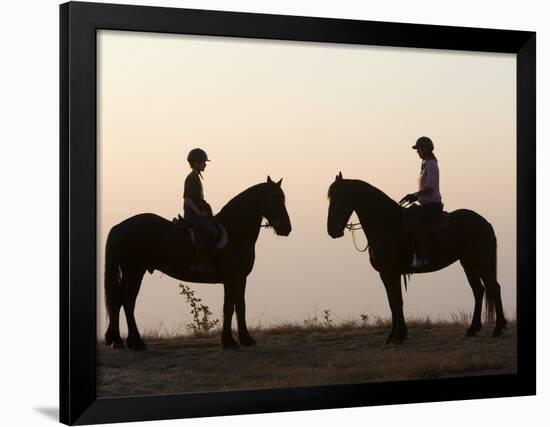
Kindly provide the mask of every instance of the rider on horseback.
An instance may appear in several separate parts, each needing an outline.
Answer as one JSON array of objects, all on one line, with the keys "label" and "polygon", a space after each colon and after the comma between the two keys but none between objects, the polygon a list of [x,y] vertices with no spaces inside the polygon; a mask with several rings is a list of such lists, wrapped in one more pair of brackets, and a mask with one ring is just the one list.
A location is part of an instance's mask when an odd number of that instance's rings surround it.
[{"label": "rider on horseback", "polygon": [[[439,171],[437,159],[433,153],[434,145],[430,138],[423,136],[417,139],[416,143],[412,148],[416,150],[422,161],[419,179],[419,191],[404,196],[398,204],[406,203],[413,204],[418,201],[419,205],[414,204],[415,212],[411,216],[415,230],[419,230],[428,224],[443,211],[443,207],[441,195],[439,189]],[[420,267],[428,263],[428,259],[420,244],[421,239],[415,239],[415,250],[413,254],[411,267]]]},{"label": "rider on horseback", "polygon": [[206,241],[199,245],[197,252],[197,257],[190,267],[192,270],[204,272],[211,271],[211,269],[206,263],[210,253],[210,248],[217,234],[217,228],[213,220],[211,207],[204,199],[203,187],[201,182],[202,176],[201,172],[205,170],[207,161],[210,161],[205,151],[199,148],[195,148],[188,153],[187,160],[192,170],[186,177],[183,196],[184,200],[183,208],[184,212],[184,218],[191,227],[199,232]]}]

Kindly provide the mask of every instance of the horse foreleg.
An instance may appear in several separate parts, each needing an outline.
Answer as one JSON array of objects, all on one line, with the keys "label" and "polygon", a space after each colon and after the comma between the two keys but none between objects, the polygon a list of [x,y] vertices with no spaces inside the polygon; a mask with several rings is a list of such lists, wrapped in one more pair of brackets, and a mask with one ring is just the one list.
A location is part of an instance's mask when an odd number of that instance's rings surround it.
[{"label": "horse foreleg", "polygon": [[251,346],[256,344],[256,342],[250,335],[247,328],[245,310],[245,297],[246,279],[243,279],[236,281],[234,290],[235,292],[235,309],[237,317],[238,327],[238,335],[240,344],[244,346]]},{"label": "horse foreleg", "polygon": [[380,275],[385,287],[392,315],[392,329],[386,341],[386,344],[401,344],[406,338],[407,340],[408,333],[404,318],[403,309],[403,303],[401,286],[400,275],[393,273],[387,273],[381,272]]},{"label": "horse foreleg", "polygon": [[235,308],[234,287],[233,289],[234,283],[230,282],[224,282],[224,293],[223,316],[222,344],[223,348],[234,348],[239,347],[239,344],[233,339],[231,330],[233,314]]}]

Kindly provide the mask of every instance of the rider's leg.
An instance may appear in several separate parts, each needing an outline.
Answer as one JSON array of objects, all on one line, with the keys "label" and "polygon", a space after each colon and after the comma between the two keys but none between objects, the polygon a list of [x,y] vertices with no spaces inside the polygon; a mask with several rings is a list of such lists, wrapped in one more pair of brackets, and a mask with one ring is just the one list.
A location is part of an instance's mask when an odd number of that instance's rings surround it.
[{"label": "rider's leg", "polygon": [[193,227],[200,235],[198,248],[196,248],[196,255],[191,266],[194,271],[209,272],[213,269],[207,264],[212,254],[212,246],[215,240],[217,233],[217,228],[211,218],[195,216],[193,219]]},{"label": "rider's leg", "polygon": [[442,203],[428,203],[430,204],[421,205],[413,217],[415,232],[416,232],[415,245],[415,253],[413,256],[413,266],[419,266],[428,262],[426,247],[422,234],[422,229],[427,225],[442,212]]}]

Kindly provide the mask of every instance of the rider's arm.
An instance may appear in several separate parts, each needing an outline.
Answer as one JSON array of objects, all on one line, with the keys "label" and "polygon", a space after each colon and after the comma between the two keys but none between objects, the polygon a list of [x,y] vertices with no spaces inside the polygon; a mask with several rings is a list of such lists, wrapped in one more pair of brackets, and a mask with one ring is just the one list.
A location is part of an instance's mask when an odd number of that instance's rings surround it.
[{"label": "rider's arm", "polygon": [[205,216],[208,214],[207,213],[199,208],[193,200],[189,197],[184,197],[184,204],[188,206],[197,214],[201,216]]}]

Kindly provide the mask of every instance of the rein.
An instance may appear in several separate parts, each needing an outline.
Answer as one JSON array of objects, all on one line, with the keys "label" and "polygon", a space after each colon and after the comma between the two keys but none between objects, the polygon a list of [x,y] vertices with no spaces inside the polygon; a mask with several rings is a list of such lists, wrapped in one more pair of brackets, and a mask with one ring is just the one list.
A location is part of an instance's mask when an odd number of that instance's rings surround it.
[{"label": "rein", "polygon": [[369,247],[368,241],[364,249],[361,249],[358,245],[356,240],[356,236],[355,232],[358,230],[362,229],[362,227],[360,223],[348,223],[350,224],[346,224],[345,228],[351,231],[351,233],[353,241],[355,247],[358,252],[365,252]]}]

